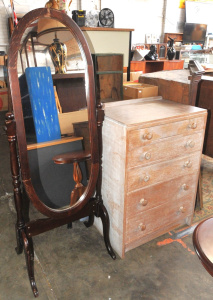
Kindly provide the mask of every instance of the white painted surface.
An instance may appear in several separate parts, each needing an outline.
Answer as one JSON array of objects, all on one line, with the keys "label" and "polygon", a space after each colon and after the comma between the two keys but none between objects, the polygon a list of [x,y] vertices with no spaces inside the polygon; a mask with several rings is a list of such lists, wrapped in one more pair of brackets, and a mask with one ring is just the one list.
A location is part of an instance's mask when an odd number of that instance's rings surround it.
[{"label": "white painted surface", "polygon": [[114,12],[115,20],[115,28],[134,28],[135,30],[132,35],[132,43],[145,43],[145,34],[148,33],[155,34],[159,37],[162,33],[163,10],[164,0],[125,0],[121,1],[107,0],[101,0],[101,8],[109,7]]},{"label": "white painted surface", "polygon": [[124,66],[128,66],[129,48],[129,37],[130,33],[129,31],[125,32],[117,31],[83,31],[84,34],[87,40],[91,53],[119,53],[124,54]]}]

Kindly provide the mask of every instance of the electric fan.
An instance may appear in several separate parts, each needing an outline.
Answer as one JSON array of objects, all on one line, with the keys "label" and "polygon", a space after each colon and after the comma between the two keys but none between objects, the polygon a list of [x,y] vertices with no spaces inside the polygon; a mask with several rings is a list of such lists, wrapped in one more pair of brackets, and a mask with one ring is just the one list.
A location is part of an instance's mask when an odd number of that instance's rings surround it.
[{"label": "electric fan", "polygon": [[101,10],[99,14],[99,26],[102,27],[114,27],[114,15],[111,9],[107,8],[105,8]]}]

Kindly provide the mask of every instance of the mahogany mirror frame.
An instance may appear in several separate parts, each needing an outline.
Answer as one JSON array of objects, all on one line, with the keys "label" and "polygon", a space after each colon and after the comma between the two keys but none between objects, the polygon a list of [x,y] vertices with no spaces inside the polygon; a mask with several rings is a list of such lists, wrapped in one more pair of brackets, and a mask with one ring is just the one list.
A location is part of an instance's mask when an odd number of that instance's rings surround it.
[{"label": "mahogany mirror frame", "polygon": [[[12,103],[16,126],[16,132],[19,156],[22,181],[26,192],[29,198],[38,211],[50,218],[60,218],[67,217],[76,213],[85,205],[93,195],[97,181],[99,170],[98,139],[96,119],[95,94],[95,89],[93,64],[89,48],[82,32],[73,20],[68,17],[65,13],[52,9],[42,8],[31,11],[23,17],[15,28],[11,38],[8,56],[8,72]],[[91,173],[87,187],[85,192],[77,202],[75,205],[61,210],[51,209],[41,202],[34,189],[31,179],[27,151],[27,147],[22,109],[21,97],[18,78],[17,65],[18,54],[20,47],[20,41],[27,27],[39,18],[52,18],[56,19],[65,25],[76,39],[79,45],[82,49],[85,55],[87,65],[85,74],[86,86],[86,98],[88,113],[91,156]]]},{"label": "mahogany mirror frame", "polygon": [[[85,38],[81,31],[74,21],[68,17],[65,13],[54,9],[40,8],[27,13],[19,22],[14,30],[11,38],[8,56],[8,66],[9,88],[11,95],[13,111],[6,114],[6,131],[8,139],[10,152],[11,170],[14,189],[14,198],[17,215],[17,221],[15,226],[17,246],[16,250],[17,254],[21,254],[24,249],[29,280],[34,296],[38,297],[38,291],[34,276],[34,250],[32,237],[39,234],[88,216],[88,221],[83,222],[87,228],[92,226],[94,221],[94,216],[100,217],[103,225],[103,235],[106,248],[111,257],[115,260],[116,256],[111,246],[109,238],[109,218],[108,213],[104,205],[101,193],[102,173],[101,160],[102,162],[102,125],[104,117],[104,112],[100,102],[96,108],[95,95],[95,89],[93,63],[90,52]],[[48,207],[40,200],[35,191],[31,179],[27,151],[27,146],[22,108],[20,89],[17,68],[18,55],[20,47],[20,42],[25,31],[28,26],[39,18],[52,18],[56,19],[65,25],[73,35],[84,53],[86,62],[85,79],[86,98],[89,124],[89,132],[91,155],[91,167],[89,180],[86,189],[78,201],[72,206],[59,210]],[[30,221],[24,214],[26,202],[30,200],[35,208],[46,217]]]}]

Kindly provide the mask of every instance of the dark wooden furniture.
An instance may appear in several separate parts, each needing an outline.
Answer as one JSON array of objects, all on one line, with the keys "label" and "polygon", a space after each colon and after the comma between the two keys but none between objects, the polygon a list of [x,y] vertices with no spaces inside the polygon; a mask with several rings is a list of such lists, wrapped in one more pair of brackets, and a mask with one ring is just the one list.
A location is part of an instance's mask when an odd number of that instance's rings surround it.
[{"label": "dark wooden furniture", "polygon": [[132,32],[134,29],[117,28],[99,27],[80,27],[88,43],[91,53],[95,54],[96,53],[122,53],[124,56],[124,67],[127,67],[127,80],[130,81],[130,68],[132,40]]},{"label": "dark wooden furniture", "polygon": [[131,61],[131,63],[130,68],[131,72],[139,71],[143,71],[143,73],[149,73],[166,70],[174,70],[183,69],[184,61],[185,60],[159,60],[155,61]]},{"label": "dark wooden furniture", "polygon": [[170,36],[172,39],[175,39],[175,42],[182,42],[183,37],[183,33],[165,33],[164,36],[164,43],[168,43],[169,39]]},{"label": "dark wooden furniture", "polygon": [[[160,59],[164,58],[165,59],[167,55],[167,43],[156,43],[158,44],[154,44],[156,46],[157,50],[158,58],[162,58]],[[150,46],[153,45],[152,43],[150,44],[147,43],[145,44],[144,45],[146,49],[150,49]],[[164,56],[161,56],[161,47],[164,51]]]},{"label": "dark wooden furniture", "polygon": [[53,83],[56,87],[57,92],[60,102],[60,103],[63,108],[63,113],[74,111],[81,109],[82,107],[86,107],[85,82],[85,74],[83,73],[76,73],[72,74],[55,74],[51,77],[53,77]]},{"label": "dark wooden furniture", "polygon": [[[75,22],[62,12],[56,10],[43,8],[34,10],[28,13],[20,20],[19,24],[14,30],[10,43],[8,59],[8,72],[13,110],[6,115],[6,129],[10,150],[11,168],[14,190],[14,198],[17,215],[16,227],[17,246],[16,250],[17,254],[21,254],[24,249],[28,273],[31,286],[34,296],[37,297],[38,293],[34,275],[34,261],[33,236],[37,235],[87,216],[89,216],[88,221],[84,223],[88,227],[92,225],[94,220],[94,216],[100,217],[103,225],[103,234],[106,247],[109,254],[115,260],[115,255],[111,246],[109,238],[109,219],[107,211],[103,203],[101,192],[101,184],[102,180],[101,176],[102,138],[102,124],[104,117],[104,113],[100,104],[96,108],[95,99],[95,91],[93,65],[91,55],[83,34]],[[86,102],[88,113],[89,134],[90,142],[90,153],[81,150],[76,153],[71,153],[63,154],[53,158],[56,164],[64,163],[62,164],[78,163],[90,159],[91,163],[91,174],[84,192],[75,204],[70,206],[62,207],[62,209],[54,209],[44,204],[41,200],[36,192],[32,182],[29,164],[28,151],[26,140],[19,82],[17,68],[17,59],[21,41],[26,29],[39,18],[53,18],[63,23],[73,35],[84,53],[85,61],[87,66],[85,70],[87,78],[86,85]],[[29,202],[45,217],[34,220],[30,220],[28,215],[24,214]]]},{"label": "dark wooden furniture", "polygon": [[195,250],[196,253],[201,261],[201,262],[204,267],[209,273],[212,277],[213,275],[213,229],[212,231],[213,225],[213,218],[209,218],[209,219],[202,221],[195,229],[193,235],[193,243]]},{"label": "dark wooden furniture", "polygon": [[93,61],[94,67],[95,80],[96,92],[96,99],[97,103],[102,102],[102,103],[116,101],[123,99],[123,54],[92,54]]}]

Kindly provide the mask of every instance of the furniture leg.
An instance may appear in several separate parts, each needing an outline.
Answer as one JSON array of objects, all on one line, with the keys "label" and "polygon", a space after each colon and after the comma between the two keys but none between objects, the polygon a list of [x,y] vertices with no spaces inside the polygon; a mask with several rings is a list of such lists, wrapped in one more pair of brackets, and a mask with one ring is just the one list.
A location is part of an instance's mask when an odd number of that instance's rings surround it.
[{"label": "furniture leg", "polygon": [[101,187],[102,187],[102,128],[104,117],[104,110],[102,109],[102,105],[100,102],[97,106],[98,110],[97,117],[98,141],[99,139],[99,164],[100,162],[99,174],[96,186],[96,196],[97,210],[96,217],[101,217],[101,218],[103,225],[103,234],[106,247],[108,252],[113,259],[116,259],[116,256],[111,246],[110,240],[109,237],[109,227],[110,225],[108,213],[103,203]]},{"label": "furniture leg", "polygon": [[17,216],[16,229],[16,235],[17,245],[16,250],[17,254],[18,254],[22,253],[23,249],[23,245],[21,239],[21,232],[24,228],[25,224],[22,212],[22,195],[20,186],[21,186],[19,173],[20,169],[16,145],[16,124],[14,119],[14,115],[11,113],[7,113],[5,122],[6,126],[6,132],[9,144],[10,152],[10,159],[11,167],[12,179],[14,194],[14,199]]},{"label": "furniture leg", "polygon": [[67,224],[67,229],[72,229],[72,222],[71,222]]},{"label": "furniture leg", "polygon": [[88,221],[85,221],[84,224],[87,228],[92,226],[94,222],[94,214],[92,214],[91,216],[90,214]]},{"label": "furniture leg", "polygon": [[22,235],[24,250],[25,254],[26,262],[28,273],[29,279],[33,293],[35,297],[38,297],[39,294],[38,291],[35,281],[34,274],[34,254],[33,243],[32,238],[27,237],[23,229],[22,231]]},{"label": "furniture leg", "polygon": [[106,247],[108,252],[112,258],[113,259],[115,260],[116,258],[116,256],[112,248],[109,237],[109,227],[110,225],[108,213],[104,205],[102,204],[100,204],[99,207],[99,217],[101,218],[103,226],[103,233],[105,244]]},{"label": "furniture leg", "polygon": [[15,228],[16,236],[17,248],[16,246],[15,250],[17,254],[21,254],[23,251],[23,245],[22,238],[21,234],[22,236],[21,231],[23,229],[18,228],[18,226],[16,223]]}]

